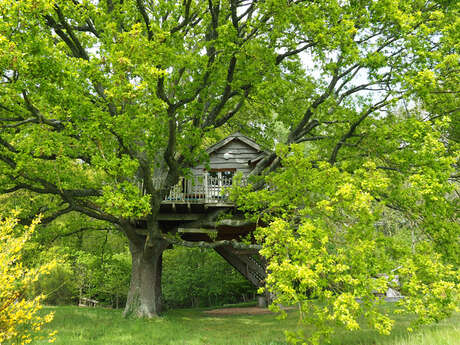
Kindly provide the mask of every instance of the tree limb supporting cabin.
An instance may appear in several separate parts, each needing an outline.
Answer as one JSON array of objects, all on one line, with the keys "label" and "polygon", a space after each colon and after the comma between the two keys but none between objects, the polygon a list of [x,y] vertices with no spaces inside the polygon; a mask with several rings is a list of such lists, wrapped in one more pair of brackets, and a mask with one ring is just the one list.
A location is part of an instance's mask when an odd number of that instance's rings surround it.
[{"label": "tree limb supporting cabin", "polygon": [[[236,133],[208,148],[209,162],[192,168],[189,176],[181,178],[180,182],[167,194],[162,202],[159,217],[163,229],[168,233],[178,234],[183,241],[192,242],[215,243],[219,241],[236,241],[250,236],[256,225],[244,219],[242,215],[238,213],[235,206],[228,198],[227,190],[234,182],[234,178],[237,173],[243,174],[241,183],[245,183],[246,178],[260,160],[270,154],[261,148],[256,142],[240,133]],[[242,248],[238,249],[229,244],[216,246],[214,248],[222,257],[258,288],[265,284],[265,261],[258,253],[257,249]]]}]

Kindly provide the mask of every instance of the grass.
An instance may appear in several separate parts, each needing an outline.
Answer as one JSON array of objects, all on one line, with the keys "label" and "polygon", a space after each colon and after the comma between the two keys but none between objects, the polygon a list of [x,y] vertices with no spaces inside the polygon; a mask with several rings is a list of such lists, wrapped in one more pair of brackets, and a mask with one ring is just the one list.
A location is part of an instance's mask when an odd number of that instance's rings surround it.
[{"label": "grass", "polygon": [[[44,311],[55,311],[55,318],[47,328],[59,331],[55,344],[62,345],[185,345],[285,345],[283,330],[295,330],[297,326],[297,317],[295,311],[289,312],[286,320],[278,320],[275,316],[270,314],[250,316],[246,315],[217,316],[209,316],[203,313],[203,309],[194,309],[172,310],[166,313],[163,317],[152,320],[145,320],[123,319],[120,310],[114,310],[98,308],[81,308],[70,306],[63,307],[46,307]],[[397,316],[397,325],[391,336],[383,336],[368,328],[363,328],[356,332],[339,331],[332,340],[332,345],[455,345],[460,343],[460,313],[450,318],[436,325],[426,327],[410,334],[405,329],[410,321],[407,317]],[[47,344],[47,341],[35,341],[31,344]]]}]

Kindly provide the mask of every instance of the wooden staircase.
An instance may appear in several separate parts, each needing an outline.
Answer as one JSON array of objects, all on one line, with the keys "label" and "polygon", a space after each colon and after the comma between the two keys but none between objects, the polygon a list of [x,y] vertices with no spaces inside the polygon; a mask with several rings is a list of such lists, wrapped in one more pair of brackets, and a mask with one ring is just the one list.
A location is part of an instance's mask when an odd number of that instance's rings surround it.
[{"label": "wooden staircase", "polygon": [[266,266],[264,258],[255,250],[241,250],[236,249],[231,246],[220,246],[215,248],[215,251],[219,254],[230,264],[256,287],[262,287],[265,285],[266,273]]}]

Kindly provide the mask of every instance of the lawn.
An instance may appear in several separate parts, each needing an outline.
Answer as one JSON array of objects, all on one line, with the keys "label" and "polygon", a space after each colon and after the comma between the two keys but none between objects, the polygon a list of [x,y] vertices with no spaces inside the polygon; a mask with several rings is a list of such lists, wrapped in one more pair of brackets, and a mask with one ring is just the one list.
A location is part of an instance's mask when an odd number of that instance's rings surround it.
[{"label": "lawn", "polygon": [[[52,330],[58,330],[58,334],[55,344],[66,345],[191,345],[276,345],[285,344],[283,330],[295,330],[297,326],[297,320],[295,311],[289,312],[286,320],[279,320],[272,314],[258,315],[238,315],[212,316],[204,314],[202,309],[171,310],[162,317],[154,320],[145,320],[123,319],[120,310],[116,310],[97,308],[82,308],[70,306],[64,307],[46,307],[44,311],[55,311],[55,320],[47,327]],[[410,320],[406,317],[397,317],[397,326],[391,336],[378,335],[375,331],[365,328],[353,333],[342,331],[335,335],[332,341],[333,345],[391,345],[451,345],[460,344],[460,313],[436,325],[426,327],[410,334],[404,330]],[[31,343],[33,344],[48,344],[44,340]]]}]

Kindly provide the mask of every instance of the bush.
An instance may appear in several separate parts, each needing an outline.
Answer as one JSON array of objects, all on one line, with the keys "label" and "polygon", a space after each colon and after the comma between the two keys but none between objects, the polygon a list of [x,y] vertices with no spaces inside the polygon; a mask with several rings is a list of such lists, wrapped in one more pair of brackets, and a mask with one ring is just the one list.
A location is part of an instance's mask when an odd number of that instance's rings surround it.
[{"label": "bush", "polygon": [[[15,237],[14,230],[17,225],[17,221],[11,218],[3,219],[0,218],[0,242],[2,245],[0,248],[0,344],[8,343],[15,344],[26,344],[36,337],[38,332],[44,324],[51,321],[53,317],[52,313],[42,316],[38,312],[41,308],[41,303],[43,299],[44,295],[39,295],[31,299],[26,298],[26,289],[30,287],[40,276],[49,272],[52,267],[51,264],[40,266],[34,269],[26,269],[21,262],[21,253],[26,242],[34,230],[37,223],[36,221],[29,227],[25,227],[22,235]],[[50,341],[52,341],[54,333],[49,334]]]}]

